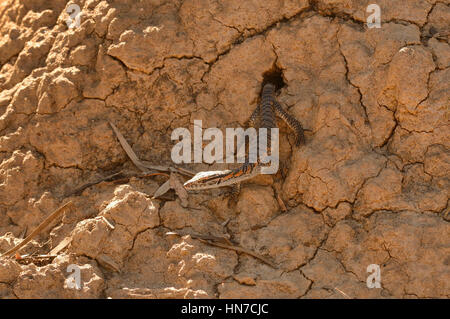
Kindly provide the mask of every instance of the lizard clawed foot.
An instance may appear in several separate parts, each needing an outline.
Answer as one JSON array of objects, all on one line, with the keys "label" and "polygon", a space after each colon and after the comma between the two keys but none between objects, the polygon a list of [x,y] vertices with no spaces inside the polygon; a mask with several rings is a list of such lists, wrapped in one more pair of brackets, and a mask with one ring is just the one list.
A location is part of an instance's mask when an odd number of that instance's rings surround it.
[{"label": "lizard clawed foot", "polygon": [[225,192],[221,194],[226,195],[230,196],[229,197],[228,206],[235,206],[237,203],[239,199],[240,191],[241,187],[241,183],[237,183],[237,184],[230,185],[228,190]]}]

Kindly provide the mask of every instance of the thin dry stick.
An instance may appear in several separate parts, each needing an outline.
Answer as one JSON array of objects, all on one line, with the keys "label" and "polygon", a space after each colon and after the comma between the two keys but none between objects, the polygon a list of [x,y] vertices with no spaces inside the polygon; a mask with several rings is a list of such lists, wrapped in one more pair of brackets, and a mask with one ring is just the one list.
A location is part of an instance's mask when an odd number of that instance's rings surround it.
[{"label": "thin dry stick", "polygon": [[169,184],[171,188],[175,190],[176,193],[180,199],[182,208],[183,207],[187,207],[188,205],[188,194],[182,183],[179,179],[177,174],[175,173],[171,173],[169,180]]},{"label": "thin dry stick", "polygon": [[169,175],[165,173],[159,172],[154,172],[152,173],[148,173],[132,174],[125,176],[125,177],[113,180],[108,180],[108,181],[116,183],[120,183],[129,181],[132,177],[142,178],[154,176],[162,176],[169,177]]},{"label": "thin dry stick", "polygon": [[336,287],[335,286],[335,290],[336,290],[343,295],[348,299],[353,299],[349,296],[344,292]]},{"label": "thin dry stick", "polygon": [[28,255],[22,256],[19,254],[20,255],[16,255],[16,259],[21,260],[35,260],[51,258],[55,258],[58,256],[53,254],[42,255],[26,256]]},{"label": "thin dry stick", "polygon": [[68,205],[73,205],[72,201],[70,201],[65,204],[57,209],[51,214],[35,229],[20,243],[8,251],[2,254],[0,257],[8,256],[12,254],[17,251],[29,242],[45,228],[55,219],[61,214]]},{"label": "thin dry stick", "polygon": [[187,176],[191,176],[191,177],[195,175],[196,173],[193,172],[187,169],[179,167],[170,167],[168,168],[172,171],[174,171]]},{"label": "thin dry stick", "polygon": [[153,199],[157,198],[161,196],[167,192],[171,189],[170,184],[170,180],[168,180],[160,186],[155,192],[152,198]]},{"label": "thin dry stick", "polygon": [[142,166],[146,167],[147,168],[160,171],[168,172],[170,171],[170,167],[168,166],[154,165],[149,162],[145,160],[139,160]]},{"label": "thin dry stick", "polygon": [[113,180],[106,180],[108,181],[116,183],[119,183],[128,181],[133,177],[142,178],[154,176],[162,176],[169,177],[169,175],[165,173],[161,172],[150,172],[152,173],[148,173],[130,174],[125,176],[125,177]]},{"label": "thin dry stick", "polygon": [[191,234],[189,233],[183,234],[175,232],[171,232],[167,234],[175,234],[179,236],[190,235],[194,239],[200,240],[200,241],[210,245],[219,247],[244,253],[260,260],[275,269],[279,268],[272,262],[264,257],[252,251],[237,245],[231,245],[230,241],[226,238],[219,237],[215,236],[202,235],[198,234]]},{"label": "thin dry stick", "polygon": [[222,243],[218,243],[206,240],[202,240],[200,239],[198,240],[204,241],[209,244],[215,246],[227,249],[233,250],[247,254],[262,261],[270,266],[275,269],[279,268],[273,263],[267,259],[260,255],[252,251],[239,246],[234,246]]},{"label": "thin dry stick", "polygon": [[178,172],[181,174],[189,176],[193,176],[196,174],[188,170],[177,167],[166,166],[154,165],[146,161],[139,159],[130,146],[124,137],[113,123],[109,122],[119,141],[124,150],[133,163],[143,172],[148,172],[148,169],[159,171],[168,172]]},{"label": "thin dry stick", "polygon": [[72,240],[72,237],[65,237],[60,243],[49,252],[50,255],[56,255],[70,244]]},{"label": "thin dry stick", "polygon": [[118,138],[121,145],[128,156],[131,160],[140,170],[144,172],[148,172],[148,169],[143,165],[126,140],[117,128],[113,123],[109,122],[117,137]]},{"label": "thin dry stick", "polygon": [[153,173],[149,173],[138,175],[136,176],[139,177],[143,177],[160,176],[164,176],[169,178],[170,176],[170,175],[165,173],[159,172],[155,172]]},{"label": "thin dry stick", "polygon": [[135,177],[141,177],[162,176],[169,177],[169,175],[165,173],[161,172],[142,173],[138,174],[124,175],[125,177],[114,179],[114,177],[116,177],[124,173],[121,171],[116,173],[115,173],[105,177],[101,178],[96,181],[87,183],[70,192],[65,195],[65,197],[68,197],[73,195],[77,195],[81,194],[81,192],[90,187],[106,181],[109,182],[121,182],[128,181],[130,178]]},{"label": "thin dry stick", "polygon": [[79,194],[86,189],[91,186],[95,185],[113,178],[121,174],[123,172],[118,172],[102,178],[101,178],[96,181],[88,183],[85,184],[81,186],[67,194],[66,195],[65,197],[69,197],[70,196]]},{"label": "thin dry stick", "polygon": [[287,211],[287,209],[280,195],[277,192],[276,196],[278,203],[282,211],[285,212]]}]

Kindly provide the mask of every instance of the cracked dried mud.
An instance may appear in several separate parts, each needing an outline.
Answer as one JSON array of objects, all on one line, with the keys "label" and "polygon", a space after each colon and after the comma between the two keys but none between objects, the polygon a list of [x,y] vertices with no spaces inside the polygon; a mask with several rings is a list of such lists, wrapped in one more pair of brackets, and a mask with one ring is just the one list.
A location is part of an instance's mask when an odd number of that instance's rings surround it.
[{"label": "cracked dried mud", "polygon": [[[216,0],[122,1],[76,0],[82,11],[80,26],[70,29],[66,25],[68,1],[62,0],[0,0],[0,254],[14,247],[56,209],[69,200],[74,204],[56,221],[20,250],[20,254],[46,254],[59,245],[66,244],[51,262],[43,265],[25,264],[14,258],[0,257],[0,298],[446,298],[450,297],[450,222],[449,207],[450,179],[450,2],[446,0],[376,0],[381,8],[381,28],[368,28],[366,7],[374,1],[332,0]],[[297,147],[290,129],[279,120],[281,171],[274,176],[261,176],[244,183],[236,200],[221,189],[189,194],[187,205],[171,192],[159,199],[151,198],[166,176],[134,177],[122,182],[101,182],[69,196],[74,189],[119,171],[138,172],[119,143],[108,122],[115,124],[140,158],[156,165],[171,165],[171,132],[180,126],[193,130],[193,120],[203,120],[203,127],[244,127],[258,101],[263,81],[277,72],[283,86],[277,93],[277,99],[305,128],[306,145]],[[276,269],[249,255],[210,245],[189,235],[173,236],[173,232],[221,236],[227,234],[233,242],[274,262]],[[369,264],[381,266],[381,288],[369,289],[366,284]],[[67,266],[73,264],[80,266],[82,286],[79,290],[69,288]],[[189,164],[183,166],[194,171],[228,169],[227,164]]]}]

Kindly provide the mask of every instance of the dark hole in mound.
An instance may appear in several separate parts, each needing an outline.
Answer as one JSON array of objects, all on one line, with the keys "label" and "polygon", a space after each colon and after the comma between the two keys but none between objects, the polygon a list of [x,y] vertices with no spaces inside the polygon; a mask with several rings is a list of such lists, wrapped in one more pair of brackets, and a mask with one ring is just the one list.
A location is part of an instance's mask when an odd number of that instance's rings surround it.
[{"label": "dark hole in mound", "polygon": [[263,81],[261,89],[263,88],[266,83],[271,83],[275,85],[277,91],[284,87],[285,85],[282,74],[282,70],[275,66],[270,70],[268,71],[263,74]]}]

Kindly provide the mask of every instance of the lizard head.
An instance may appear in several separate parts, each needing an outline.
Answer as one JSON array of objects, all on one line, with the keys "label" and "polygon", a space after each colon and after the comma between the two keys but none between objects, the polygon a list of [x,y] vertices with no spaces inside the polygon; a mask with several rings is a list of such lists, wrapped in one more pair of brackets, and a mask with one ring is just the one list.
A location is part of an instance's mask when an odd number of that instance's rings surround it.
[{"label": "lizard head", "polygon": [[202,190],[206,189],[217,188],[223,178],[230,174],[233,171],[229,170],[223,171],[205,171],[197,173],[194,177],[184,183],[184,188],[188,191]]}]

